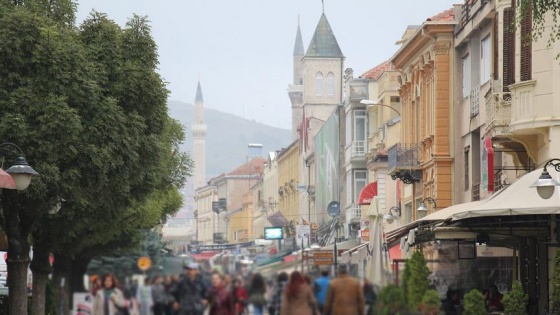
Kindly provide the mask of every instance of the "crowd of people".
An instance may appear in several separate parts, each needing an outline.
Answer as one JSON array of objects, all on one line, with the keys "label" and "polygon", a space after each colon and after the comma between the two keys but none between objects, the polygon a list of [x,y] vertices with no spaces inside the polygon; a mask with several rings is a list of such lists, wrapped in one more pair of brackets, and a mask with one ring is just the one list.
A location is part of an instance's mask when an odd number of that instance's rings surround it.
[{"label": "crowd of people", "polygon": [[348,274],[346,265],[339,265],[337,277],[331,278],[328,270],[322,270],[320,276],[315,279],[308,275],[295,270],[290,274],[283,272],[268,281],[259,273],[251,274],[246,276],[223,274],[217,271],[201,272],[197,263],[191,262],[184,265],[185,273],[181,275],[164,277],[159,275],[145,280],[144,284],[121,289],[113,275],[108,274],[99,279],[95,279],[93,289],[93,315],[239,315],[248,314],[289,315],[293,314],[310,315],[328,314],[335,315],[366,315],[369,307],[375,303],[375,295],[372,284],[367,281],[363,285],[355,278]]}]

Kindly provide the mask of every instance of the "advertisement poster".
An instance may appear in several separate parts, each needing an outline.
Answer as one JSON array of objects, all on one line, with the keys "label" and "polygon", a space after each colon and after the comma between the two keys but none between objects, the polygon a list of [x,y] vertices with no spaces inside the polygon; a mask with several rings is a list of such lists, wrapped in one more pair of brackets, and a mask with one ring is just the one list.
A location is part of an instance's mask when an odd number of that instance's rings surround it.
[{"label": "advertisement poster", "polygon": [[72,312],[72,315],[89,315],[93,314],[92,311],[93,298],[91,294],[89,293],[74,293],[73,296],[73,302],[74,308]]}]

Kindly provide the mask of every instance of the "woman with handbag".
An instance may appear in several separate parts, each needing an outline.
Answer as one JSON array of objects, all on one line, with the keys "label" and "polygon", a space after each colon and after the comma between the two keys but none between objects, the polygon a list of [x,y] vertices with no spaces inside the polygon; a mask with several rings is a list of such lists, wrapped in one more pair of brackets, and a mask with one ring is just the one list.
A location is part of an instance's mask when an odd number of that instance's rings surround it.
[{"label": "woman with handbag", "polygon": [[115,277],[111,274],[107,274],[102,277],[102,287],[97,291],[93,301],[92,310],[92,315],[119,315],[122,309],[126,309],[126,302],[122,291],[117,287],[117,283]]},{"label": "woman with handbag", "polygon": [[291,275],[288,283],[284,291],[280,314],[285,315],[297,314],[300,315],[312,315],[317,314],[317,305],[316,300],[311,288],[302,274],[295,270]]},{"label": "woman with handbag", "polygon": [[264,307],[266,304],[265,294],[266,292],[266,285],[263,277],[259,272],[253,275],[250,285],[249,292],[249,302],[253,309],[254,315],[263,315],[264,311]]}]

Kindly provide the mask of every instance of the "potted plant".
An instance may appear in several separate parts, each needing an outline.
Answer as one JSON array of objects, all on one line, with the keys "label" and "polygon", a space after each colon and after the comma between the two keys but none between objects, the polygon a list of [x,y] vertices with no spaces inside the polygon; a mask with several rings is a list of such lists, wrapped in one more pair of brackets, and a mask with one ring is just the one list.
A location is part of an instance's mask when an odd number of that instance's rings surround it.
[{"label": "potted plant", "polygon": [[484,297],[480,291],[473,289],[466,294],[464,298],[464,308],[463,315],[486,315],[487,313],[485,306]]},{"label": "potted plant", "polygon": [[429,289],[423,295],[419,309],[423,315],[437,315],[441,307],[441,300],[439,294],[436,290]]},{"label": "potted plant", "polygon": [[410,259],[406,263],[405,269],[408,269],[408,277],[406,285],[406,298],[408,310],[412,312],[416,312],[426,291],[428,290],[429,284],[428,278],[430,271],[428,268],[423,255],[420,251],[415,251]]},{"label": "potted plant", "polygon": [[377,299],[377,303],[375,309],[376,310],[375,315],[395,315],[402,314],[405,308],[404,295],[402,288],[394,285],[389,285],[383,288],[382,288],[378,295]]},{"label": "potted plant", "polygon": [[526,314],[526,306],[528,299],[528,295],[524,292],[520,281],[517,280],[513,282],[511,291],[505,294],[502,300],[504,307],[505,314],[510,315],[522,315]]}]

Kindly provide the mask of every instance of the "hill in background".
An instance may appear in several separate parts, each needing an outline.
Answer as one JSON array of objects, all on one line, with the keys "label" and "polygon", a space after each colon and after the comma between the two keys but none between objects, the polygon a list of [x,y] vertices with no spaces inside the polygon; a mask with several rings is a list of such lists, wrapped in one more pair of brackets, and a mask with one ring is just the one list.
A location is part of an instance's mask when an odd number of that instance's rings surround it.
[{"label": "hill in background", "polygon": [[[204,119],[208,128],[206,140],[206,169],[207,179],[233,170],[237,167],[246,162],[248,151],[248,144],[263,144],[263,156],[267,156],[268,152],[287,147],[291,142],[291,130],[272,127],[213,109],[205,108]],[[193,140],[190,128],[194,121],[194,108],[193,104],[176,101],[168,101],[168,107],[170,116],[180,121],[186,128],[186,138],[181,150],[192,153]]]}]

